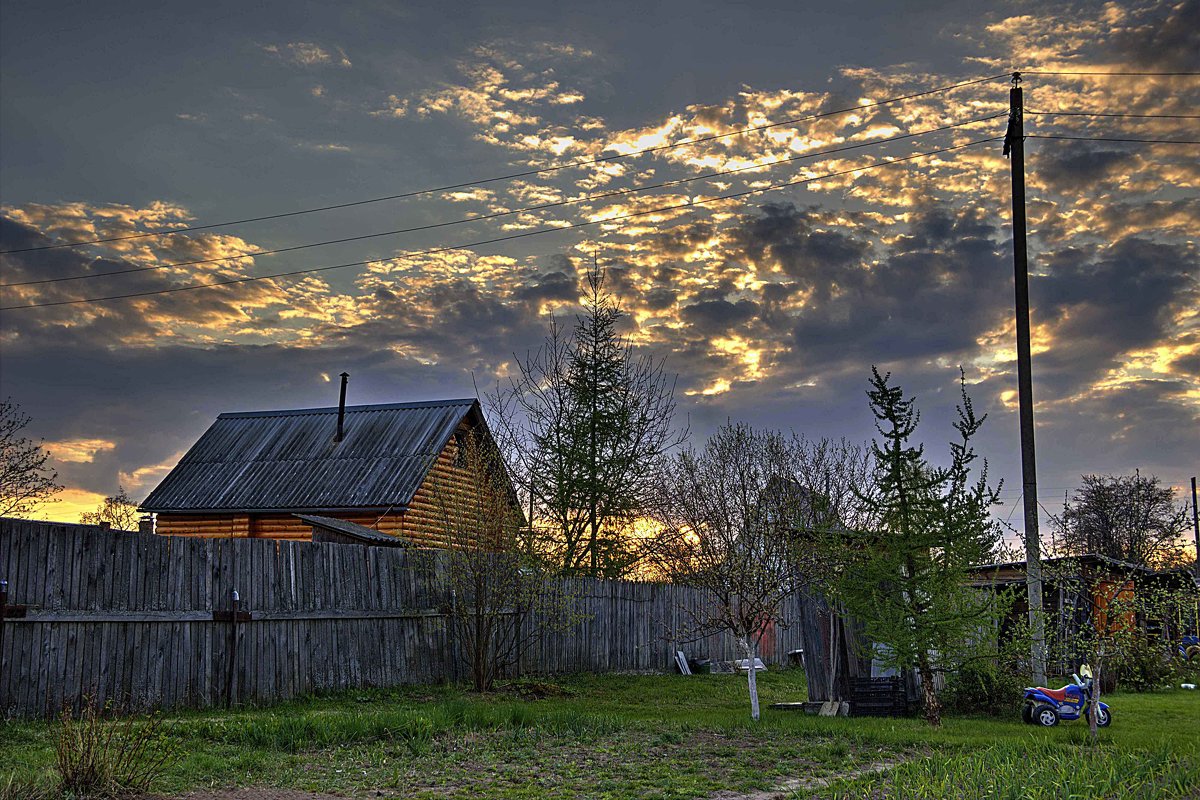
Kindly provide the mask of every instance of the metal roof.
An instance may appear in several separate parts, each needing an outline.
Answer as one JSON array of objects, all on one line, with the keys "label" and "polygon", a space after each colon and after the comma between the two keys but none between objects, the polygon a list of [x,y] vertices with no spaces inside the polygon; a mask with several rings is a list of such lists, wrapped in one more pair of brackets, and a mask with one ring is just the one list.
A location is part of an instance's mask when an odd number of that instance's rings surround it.
[{"label": "metal roof", "polygon": [[338,407],[222,414],[142,504],[142,511],[177,513],[208,511],[236,512],[307,511],[361,508],[405,508],[460,422],[474,412],[477,421],[483,421],[475,399],[452,400],[345,407],[344,440],[334,443]]},{"label": "metal roof", "polygon": [[[1152,569],[1129,562],[1116,559],[1100,554],[1090,553],[1074,556],[1062,556],[1045,558],[1041,559],[1043,563],[1076,562],[1080,563],[1103,564],[1129,571],[1136,571],[1150,573],[1155,572]],[[980,565],[969,567],[967,572],[978,572],[1008,568],[1023,568],[1026,564],[1025,560]]]},{"label": "metal roof", "polygon": [[353,522],[324,516],[300,514],[294,516],[314,526],[326,529],[366,543],[390,546],[404,546],[407,542],[399,538]]}]

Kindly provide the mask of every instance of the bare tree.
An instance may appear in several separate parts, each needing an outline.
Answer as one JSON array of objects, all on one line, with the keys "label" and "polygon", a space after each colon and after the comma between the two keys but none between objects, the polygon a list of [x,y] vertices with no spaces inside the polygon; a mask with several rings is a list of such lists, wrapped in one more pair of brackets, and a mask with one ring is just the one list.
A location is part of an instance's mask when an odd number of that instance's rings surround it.
[{"label": "bare tree", "polygon": [[543,562],[532,556],[517,499],[498,450],[489,438],[471,433],[460,440],[455,479],[434,478],[433,490],[447,551],[434,556],[445,561],[445,569],[440,573],[453,600],[450,619],[458,646],[469,666],[476,691],[490,691],[496,679],[517,666],[522,649],[537,630],[526,624],[531,615],[538,615],[540,624],[555,627],[567,624],[571,607],[570,599],[543,570]]},{"label": "bare tree", "polygon": [[797,588],[798,574],[794,564],[793,539],[803,494],[792,490],[791,456],[786,440],[779,433],[755,431],[745,424],[731,422],[714,433],[700,452],[688,448],[671,460],[663,476],[659,515],[664,530],[652,549],[654,563],[671,581],[706,591],[713,599],[693,622],[698,631],[727,630],[738,642],[748,660],[748,681],[752,720],[760,718],[754,661],[766,625],[779,619],[782,602]]},{"label": "bare tree", "polygon": [[846,530],[870,530],[877,522],[877,508],[874,502],[876,490],[872,480],[874,464],[871,449],[845,439],[835,440],[824,438],[815,441],[794,433],[788,445],[789,455],[788,465],[795,485],[803,489],[807,499],[792,508],[801,516],[799,520],[800,530],[807,534],[797,541],[801,544],[812,541],[812,535],[827,534],[839,535]]},{"label": "bare tree", "polygon": [[106,523],[116,530],[129,531],[137,530],[139,517],[138,510],[139,503],[128,495],[123,486],[119,486],[118,492],[114,495],[106,497],[94,512],[82,512],[79,519],[82,524],[95,525]]},{"label": "bare tree", "polygon": [[1137,471],[1131,476],[1108,476],[1086,475],[1081,478],[1083,485],[1068,497],[1060,514],[1052,518],[1052,547],[1056,555],[1073,556],[1096,554],[1150,568],[1184,564],[1188,515],[1186,503],[1175,507],[1172,489],[1162,485],[1156,476],[1143,476]]},{"label": "bare tree", "polygon": [[57,472],[48,466],[49,455],[39,444],[19,434],[32,419],[20,410],[20,406],[8,398],[0,402],[0,516],[20,516],[30,513],[63,488],[57,482]]},{"label": "bare tree", "polygon": [[604,286],[603,272],[594,267],[588,274],[584,309],[569,336],[551,319],[550,330],[540,350],[516,361],[520,374],[487,399],[503,451],[512,457],[530,504],[542,550],[562,573],[614,578],[627,574],[641,558],[638,540],[629,535],[629,525],[647,512],[656,490],[658,461],[687,438],[687,431],[673,426],[675,381],[664,371],[664,363],[646,355],[636,357],[631,343],[616,331],[623,312]]}]

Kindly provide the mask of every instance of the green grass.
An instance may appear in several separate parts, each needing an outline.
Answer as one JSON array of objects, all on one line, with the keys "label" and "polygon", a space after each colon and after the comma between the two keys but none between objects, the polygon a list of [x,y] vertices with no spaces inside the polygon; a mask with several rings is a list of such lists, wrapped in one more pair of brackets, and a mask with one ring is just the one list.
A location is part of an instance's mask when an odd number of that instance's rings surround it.
[{"label": "green grass", "polygon": [[1110,744],[1091,746],[1063,746],[1052,743],[1023,744],[1006,741],[980,751],[912,760],[882,774],[865,776],[839,784],[820,794],[831,800],[857,800],[861,798],[886,797],[932,800],[991,798],[998,800],[1059,800],[1063,798],[1119,798],[1131,800],[1157,800],[1161,798],[1195,797],[1200,790],[1200,761],[1194,748],[1187,754],[1165,748],[1123,749]]},{"label": "green grass", "polygon": [[[273,786],[341,793],[350,796],[525,798],[702,798],[722,790],[742,792],[776,786],[791,778],[834,778],[885,760],[904,763],[883,774],[861,776],[811,790],[823,797],[1022,797],[1200,797],[1200,758],[1196,746],[1200,693],[1179,691],[1145,695],[1113,695],[1114,722],[1093,746],[1083,723],[1067,723],[1051,730],[1026,726],[1017,719],[947,718],[939,730],[918,719],[823,718],[766,709],[770,702],[804,699],[803,677],[798,671],[773,671],[760,676],[763,720],[750,723],[744,676],[613,675],[565,677],[546,687],[530,681],[484,697],[450,686],[361,691],[304,699],[268,708],[168,713],[165,728],[184,754],[158,788],[168,794],[206,787]],[[23,722],[0,727],[0,784],[52,781],[54,725]]]}]

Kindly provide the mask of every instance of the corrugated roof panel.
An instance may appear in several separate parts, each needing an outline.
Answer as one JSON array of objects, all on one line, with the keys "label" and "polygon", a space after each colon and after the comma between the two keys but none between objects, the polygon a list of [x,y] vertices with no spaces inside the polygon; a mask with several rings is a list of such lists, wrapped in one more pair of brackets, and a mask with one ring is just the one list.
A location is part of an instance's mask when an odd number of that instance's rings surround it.
[{"label": "corrugated roof panel", "polygon": [[222,414],[143,503],[144,510],[159,512],[215,510],[222,511],[253,511],[407,506],[440,450],[477,401],[470,399],[398,404],[346,407],[342,442],[333,442],[338,408],[328,408]]},{"label": "corrugated roof panel", "polygon": [[365,543],[390,546],[405,546],[409,543],[400,538],[354,523],[330,517],[302,514],[295,514],[294,516],[311,525],[340,533],[349,537]]}]

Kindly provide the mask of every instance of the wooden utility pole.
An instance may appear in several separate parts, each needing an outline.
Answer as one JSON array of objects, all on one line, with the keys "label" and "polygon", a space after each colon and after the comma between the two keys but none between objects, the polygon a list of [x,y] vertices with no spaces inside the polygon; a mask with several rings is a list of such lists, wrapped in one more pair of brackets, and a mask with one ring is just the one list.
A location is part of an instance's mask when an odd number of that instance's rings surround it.
[{"label": "wooden utility pole", "polygon": [[1042,612],[1042,576],[1041,572],[1031,367],[1024,158],[1023,139],[1023,97],[1020,72],[1013,72],[1010,94],[1010,115],[1004,143],[1004,154],[1010,157],[1011,177],[1019,408],[1026,564],[1026,575],[1029,621],[1032,635],[1031,656],[1031,670],[1034,683],[1043,686],[1046,680],[1046,651],[1044,618]]},{"label": "wooden utility pole", "polygon": [[1197,477],[1192,475],[1191,482],[1193,520],[1194,538],[1196,548],[1196,558],[1194,566],[1197,580],[1200,580],[1200,511],[1198,511],[1197,496]]}]

